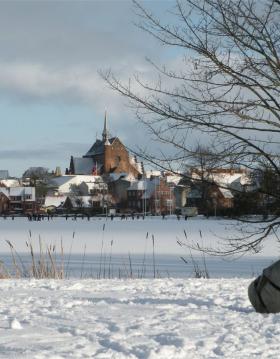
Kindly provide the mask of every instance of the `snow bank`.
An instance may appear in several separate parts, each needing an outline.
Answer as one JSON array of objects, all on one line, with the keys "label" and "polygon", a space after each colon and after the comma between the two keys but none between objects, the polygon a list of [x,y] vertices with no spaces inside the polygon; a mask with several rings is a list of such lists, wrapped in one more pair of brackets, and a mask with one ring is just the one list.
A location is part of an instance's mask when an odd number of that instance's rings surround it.
[{"label": "snow bank", "polygon": [[107,280],[103,281],[91,280],[74,281],[30,280],[0,280],[1,297],[0,302],[0,358],[42,359],[47,358],[111,358],[147,358],[151,359],[210,358],[279,358],[280,315],[261,315],[254,312],[247,298],[247,287],[250,281],[242,279],[217,280],[181,279],[159,280]]}]

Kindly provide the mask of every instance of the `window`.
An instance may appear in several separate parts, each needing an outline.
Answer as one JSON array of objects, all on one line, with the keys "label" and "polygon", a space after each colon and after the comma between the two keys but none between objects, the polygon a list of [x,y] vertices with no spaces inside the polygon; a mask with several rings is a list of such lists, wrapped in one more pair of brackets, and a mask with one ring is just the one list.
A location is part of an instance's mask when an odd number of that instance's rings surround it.
[{"label": "window", "polygon": [[11,201],[21,201],[21,196],[12,196],[10,197]]}]

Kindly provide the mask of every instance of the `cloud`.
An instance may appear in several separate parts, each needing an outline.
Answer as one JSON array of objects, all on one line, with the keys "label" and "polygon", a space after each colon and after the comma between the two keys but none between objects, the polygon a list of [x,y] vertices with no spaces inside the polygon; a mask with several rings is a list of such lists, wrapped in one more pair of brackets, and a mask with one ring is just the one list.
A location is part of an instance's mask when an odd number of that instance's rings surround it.
[{"label": "cloud", "polygon": [[55,68],[38,63],[0,63],[0,90],[3,96],[8,96],[14,99],[28,101],[55,101],[64,102],[62,101],[70,102],[74,101],[79,102],[83,102],[90,105],[97,105],[100,100],[105,94],[106,90],[103,82],[96,71],[93,68],[76,66],[63,69],[59,68]]},{"label": "cloud", "polygon": [[47,147],[29,148],[5,149],[0,149],[0,158],[5,158],[5,160],[13,160],[32,159],[44,160],[53,158],[60,159],[64,159],[70,157],[70,152],[77,155],[83,155],[89,147],[89,144],[82,143],[76,142],[63,142],[59,144]]},{"label": "cloud", "polygon": [[0,156],[1,158],[5,158],[5,160],[12,160],[17,159],[15,160],[28,159],[46,159],[50,158],[50,157],[58,154],[57,151],[50,149],[43,149],[39,148],[41,149],[32,149],[34,150],[29,149],[25,149],[5,150],[0,150]]},{"label": "cloud", "polygon": [[[124,99],[110,90],[98,74],[98,70],[110,68],[118,75],[126,80],[135,70],[146,71],[145,56],[159,59],[163,50],[155,40],[135,27],[133,23],[138,21],[133,9],[132,1],[108,1],[80,2],[38,2],[30,1],[0,2],[0,98],[7,99],[13,102],[19,101],[28,104],[44,103],[48,102],[54,105],[64,103],[68,105],[75,104],[89,106],[99,113],[109,106],[111,111],[117,114],[123,109]],[[153,3],[143,1],[144,4],[157,8],[157,13],[163,7],[164,1],[157,1]]]},{"label": "cloud", "polygon": [[[116,117],[120,117],[123,111],[124,105],[127,101],[117,93],[111,90],[102,78],[96,68],[85,65],[74,65],[63,68],[56,66],[56,67],[39,63],[21,63],[17,62],[11,63],[0,62],[0,96],[14,102],[22,102],[26,104],[43,103],[57,104],[61,103],[69,105],[83,105],[88,106],[98,113],[102,113],[109,107],[110,112],[115,114]],[[145,77],[149,77],[150,71],[148,64],[139,62],[132,69],[128,64],[125,66],[115,66],[112,70],[120,80],[127,83],[130,76],[133,76],[134,71],[140,70]],[[144,91],[140,87],[139,91]]]}]

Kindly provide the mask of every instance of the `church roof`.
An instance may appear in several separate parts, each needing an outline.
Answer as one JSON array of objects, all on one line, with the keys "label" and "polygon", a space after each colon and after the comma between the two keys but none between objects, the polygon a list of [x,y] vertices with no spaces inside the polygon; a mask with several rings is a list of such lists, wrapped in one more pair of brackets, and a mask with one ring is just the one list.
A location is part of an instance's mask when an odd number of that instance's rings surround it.
[{"label": "church roof", "polygon": [[[96,140],[96,141],[89,150],[83,157],[91,157],[97,155],[102,155],[104,152],[104,141],[100,140]],[[117,137],[113,137],[109,139],[110,144],[112,145],[116,138]]]},{"label": "church roof", "polygon": [[94,166],[95,165],[92,158],[73,158],[75,174],[86,175],[92,174]]}]

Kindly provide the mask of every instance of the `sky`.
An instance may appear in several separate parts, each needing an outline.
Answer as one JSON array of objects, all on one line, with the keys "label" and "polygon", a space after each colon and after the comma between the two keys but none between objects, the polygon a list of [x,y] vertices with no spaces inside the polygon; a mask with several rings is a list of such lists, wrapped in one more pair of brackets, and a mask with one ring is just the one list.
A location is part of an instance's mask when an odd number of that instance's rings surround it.
[{"label": "sky", "polygon": [[[127,0],[56,1],[2,1],[0,3],[0,137],[0,169],[8,169],[11,176],[21,176],[26,169],[32,166],[42,166],[53,170],[59,165],[63,171],[68,167],[71,155],[78,157],[85,154],[97,137],[101,137],[105,110],[107,114],[110,133],[114,136],[118,136],[129,147],[140,146],[148,140],[146,130],[137,121],[134,113],[127,105],[126,100],[113,92],[99,75],[99,71],[110,69],[125,81],[133,72],[148,73],[150,69],[145,57],[158,61],[170,60],[178,55],[167,52],[151,37],[135,26],[138,20],[132,2]],[[163,18],[169,17],[167,10],[174,6],[174,0],[153,0],[140,2]]]}]

